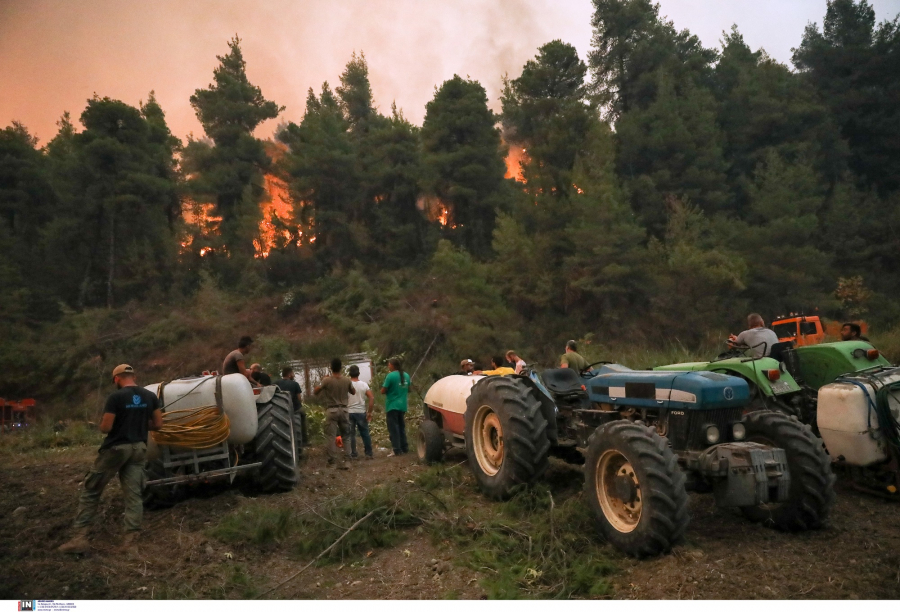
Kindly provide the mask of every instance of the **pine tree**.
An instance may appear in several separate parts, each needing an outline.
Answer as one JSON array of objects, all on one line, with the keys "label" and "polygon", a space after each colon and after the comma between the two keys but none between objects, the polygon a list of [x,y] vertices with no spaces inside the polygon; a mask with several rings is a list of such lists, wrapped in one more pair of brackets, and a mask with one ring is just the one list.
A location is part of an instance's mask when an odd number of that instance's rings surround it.
[{"label": "pine tree", "polygon": [[476,257],[483,258],[489,255],[496,211],[506,206],[509,199],[509,188],[505,182],[505,163],[502,155],[499,129],[495,127],[496,118],[487,105],[486,91],[478,82],[455,76],[442,84],[426,107],[426,115],[421,133],[425,176],[423,182],[425,189],[436,196],[448,209],[446,233],[456,244],[463,246]]},{"label": "pine tree", "polygon": [[229,54],[218,56],[219,64],[214,70],[212,83],[205,89],[197,89],[190,99],[197,116],[212,144],[199,140],[190,139],[184,151],[185,168],[192,176],[191,189],[194,199],[208,199],[215,203],[217,214],[222,217],[222,234],[224,249],[230,254],[246,261],[254,255],[253,241],[256,236],[260,214],[259,203],[263,195],[262,173],[270,167],[271,160],[266,153],[263,142],[253,136],[253,132],[263,121],[277,117],[283,109],[274,102],[265,99],[260,89],[248,80],[239,37],[229,41]]}]

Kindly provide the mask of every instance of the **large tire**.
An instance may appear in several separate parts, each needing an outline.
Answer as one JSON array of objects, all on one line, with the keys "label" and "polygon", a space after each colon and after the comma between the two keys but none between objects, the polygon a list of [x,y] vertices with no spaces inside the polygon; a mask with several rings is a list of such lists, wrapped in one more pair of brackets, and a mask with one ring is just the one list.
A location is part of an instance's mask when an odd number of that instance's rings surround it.
[{"label": "large tire", "polygon": [[496,376],[486,378],[475,384],[467,401],[465,432],[466,450],[469,464],[483,492],[492,499],[508,499],[519,485],[531,483],[542,475],[547,468],[550,443],[547,437],[547,423],[541,411],[541,403],[533,394],[531,388],[517,378]]},{"label": "large tire", "polygon": [[802,424],[797,419],[772,411],[760,411],[745,415],[746,439],[785,450],[790,478],[790,496],[789,501],[742,508],[744,515],[751,520],[786,531],[801,531],[822,527],[835,502],[834,484],[835,476],[832,471],[830,459],[821,442],[813,433],[809,425]]},{"label": "large tire", "polygon": [[609,423],[595,430],[589,439],[585,457],[585,489],[589,504],[598,518],[600,529],[607,541],[626,554],[641,558],[669,552],[673,546],[681,541],[690,520],[687,493],[685,487],[686,478],[666,440],[658,435],[655,430],[642,425],[623,420]]},{"label": "large tire", "polygon": [[435,422],[430,420],[423,420],[419,425],[417,440],[417,455],[420,461],[426,464],[431,464],[441,462],[444,452],[444,434]]},{"label": "large tire", "polygon": [[292,423],[293,411],[291,399],[288,393],[277,390],[269,402],[257,405],[258,417],[258,429],[254,444],[256,460],[262,463],[257,474],[257,483],[261,490],[267,492],[292,490],[298,482],[296,467],[297,463],[296,449]]}]

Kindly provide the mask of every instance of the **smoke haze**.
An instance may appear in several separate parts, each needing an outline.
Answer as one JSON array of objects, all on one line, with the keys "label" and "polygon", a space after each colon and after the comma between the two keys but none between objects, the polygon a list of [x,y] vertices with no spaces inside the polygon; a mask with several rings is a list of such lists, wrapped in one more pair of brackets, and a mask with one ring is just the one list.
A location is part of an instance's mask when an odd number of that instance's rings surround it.
[{"label": "smoke haze", "polygon": [[[409,119],[420,125],[435,87],[455,73],[481,81],[495,110],[504,72],[515,77],[540,45],[558,37],[574,45],[582,57],[586,57],[591,36],[589,0],[461,0],[445,1],[387,0],[295,1],[193,0],[142,2],[103,0],[72,2],[45,0],[0,0],[0,127],[18,119],[45,143],[56,133],[55,121],[68,109],[76,120],[93,93],[136,104],[154,90],[175,135],[203,134],[187,100],[194,90],[210,83],[217,56],[227,52],[227,39],[239,34],[251,81],[260,86],[265,96],[288,108],[279,118],[262,125],[256,134],[268,137],[280,121],[301,120],[308,88],[318,91],[325,80],[334,86],[353,50],[366,53],[377,107],[386,113],[394,100]],[[722,31],[737,23],[752,48],[763,46],[779,61],[790,62],[790,47],[799,44],[803,26],[809,21],[822,22],[825,0],[735,2],[670,0],[662,2],[661,13],[668,15],[678,28],[690,28],[709,46],[717,46]],[[895,16],[900,0],[874,2],[879,19]]]}]

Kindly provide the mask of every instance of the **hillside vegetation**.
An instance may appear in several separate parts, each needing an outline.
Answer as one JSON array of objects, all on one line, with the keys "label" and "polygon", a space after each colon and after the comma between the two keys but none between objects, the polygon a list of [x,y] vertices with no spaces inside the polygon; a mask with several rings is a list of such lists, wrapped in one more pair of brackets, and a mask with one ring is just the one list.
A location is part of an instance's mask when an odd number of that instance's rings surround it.
[{"label": "hillside vegetation", "polygon": [[[66,112],[52,141],[41,145],[17,122],[0,133],[0,396],[37,396],[68,416],[89,416],[110,387],[108,372],[120,361],[134,364],[145,382],[217,368],[239,335],[256,337],[254,359],[275,370],[284,360],[366,350],[380,359],[401,355],[411,371],[425,357],[417,384],[454,371],[461,358],[482,360],[513,347],[531,361],[551,365],[567,339],[581,339],[587,355],[641,367],[717,353],[727,331],[740,331],[747,312],[758,311],[767,319],[794,311],[816,312],[836,320],[866,319],[887,355],[900,358],[900,129],[900,21],[877,22],[867,1],[830,0],[821,31],[813,24],[799,34],[790,68],[747,46],[737,27],[723,34],[721,48],[707,48],[687,30],[678,31],[648,0],[594,0],[592,45],[582,61],[574,47],[558,39],[541,46],[517,75],[505,75],[500,114],[491,112],[483,85],[458,75],[437,86],[421,127],[411,124],[396,106],[384,113],[373,98],[365,55],[355,53],[335,82],[310,91],[305,109],[284,109],[249,81],[239,39],[230,40],[208,83],[189,98],[205,133],[184,143],[172,135],[152,93],[138,106],[96,95],[75,121]],[[262,120],[282,118],[274,143],[253,136]]]}]

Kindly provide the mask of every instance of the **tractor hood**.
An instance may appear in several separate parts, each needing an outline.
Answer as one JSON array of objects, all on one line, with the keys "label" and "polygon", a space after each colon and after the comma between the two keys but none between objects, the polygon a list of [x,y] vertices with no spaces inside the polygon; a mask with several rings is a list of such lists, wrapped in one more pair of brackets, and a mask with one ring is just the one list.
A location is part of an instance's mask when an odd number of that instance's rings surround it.
[{"label": "tractor hood", "polygon": [[863,341],[846,341],[799,347],[795,349],[800,377],[806,385],[816,389],[833,382],[836,378],[842,375],[855,373],[875,368],[890,367],[890,362],[879,353],[872,353],[873,345]]},{"label": "tractor hood", "polygon": [[708,410],[743,407],[749,401],[749,387],[746,381],[738,377],[712,372],[672,371],[635,371],[620,365],[608,365],[593,371],[596,375],[586,383],[591,402],[613,405],[672,410]]}]

